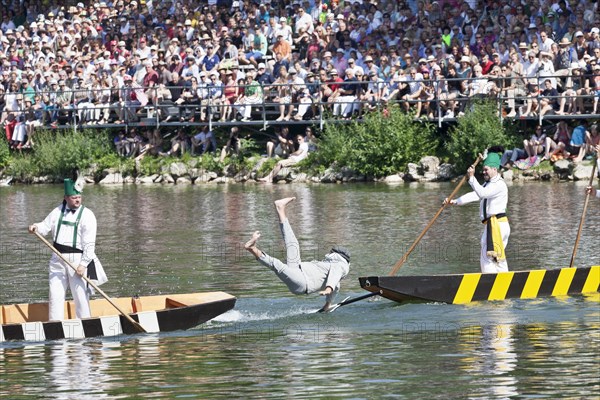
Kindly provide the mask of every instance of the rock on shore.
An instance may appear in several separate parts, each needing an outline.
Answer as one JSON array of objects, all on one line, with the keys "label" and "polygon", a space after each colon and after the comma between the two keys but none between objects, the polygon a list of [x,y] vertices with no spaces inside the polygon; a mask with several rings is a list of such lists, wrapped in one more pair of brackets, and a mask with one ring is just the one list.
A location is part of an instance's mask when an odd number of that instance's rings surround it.
[{"label": "rock on shore", "polygon": [[[150,175],[124,176],[118,169],[107,169],[100,172],[92,168],[84,173],[87,182],[105,185],[120,185],[129,183],[149,185],[154,184],[169,184],[184,185],[257,182],[259,169],[266,159],[260,157],[250,171],[239,171],[235,172],[226,167],[219,173],[212,171],[208,171],[198,165],[197,160],[193,159],[186,163],[179,160],[174,161],[167,165],[163,165],[160,170]],[[463,175],[457,174],[453,165],[445,163],[441,163],[439,158],[434,156],[425,156],[417,163],[408,164],[407,169],[382,178],[376,178],[365,176],[345,167],[339,168],[332,166],[319,175],[309,175],[293,167],[283,167],[273,181],[277,183],[305,182],[318,183],[340,183],[373,181],[391,184],[399,184],[409,182],[439,182],[448,181]],[[576,164],[569,160],[559,160],[552,165],[545,161],[537,167],[526,170],[512,169],[501,172],[503,177],[507,182],[515,181],[580,180],[589,180],[593,165],[589,160]],[[28,178],[24,182],[33,183],[51,183],[59,180],[45,176]],[[6,177],[0,176],[0,181]],[[12,178],[12,182],[18,181]]]}]

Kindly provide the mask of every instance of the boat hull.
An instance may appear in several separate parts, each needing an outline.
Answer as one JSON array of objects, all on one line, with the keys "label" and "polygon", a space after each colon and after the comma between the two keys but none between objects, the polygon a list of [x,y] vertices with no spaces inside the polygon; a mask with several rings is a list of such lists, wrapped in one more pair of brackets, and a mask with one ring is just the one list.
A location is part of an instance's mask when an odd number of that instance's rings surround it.
[{"label": "boat hull", "polygon": [[[68,319],[61,321],[49,321],[39,320],[41,315],[47,310],[47,303],[31,304],[21,304],[1,306],[2,324],[0,328],[0,342],[9,340],[32,341],[39,341],[109,336],[139,333],[129,320],[119,313],[104,300],[95,300],[90,302],[93,317],[86,319]],[[111,299],[123,309],[137,322],[149,333],[164,332],[188,329],[202,324],[234,308],[236,298],[224,292],[212,292],[208,293],[185,294]],[[68,311],[73,307],[72,302],[67,302],[65,306]]]},{"label": "boat hull", "polygon": [[477,273],[423,276],[375,276],[358,278],[363,289],[373,292],[380,292],[381,296],[397,302],[414,301],[440,302],[454,304],[462,304],[474,301],[499,300],[514,298],[526,299],[541,297],[568,295],[598,292],[600,281],[600,266],[594,266],[583,268],[566,268],[546,270],[514,271],[492,274]]}]

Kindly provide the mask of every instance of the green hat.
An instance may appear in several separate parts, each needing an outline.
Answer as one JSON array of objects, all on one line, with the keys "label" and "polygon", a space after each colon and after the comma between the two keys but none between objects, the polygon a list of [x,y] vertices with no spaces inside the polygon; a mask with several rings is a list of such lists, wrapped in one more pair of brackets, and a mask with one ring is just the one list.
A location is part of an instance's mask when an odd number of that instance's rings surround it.
[{"label": "green hat", "polygon": [[498,169],[500,168],[500,163],[501,157],[499,153],[491,152],[493,153],[488,153],[483,165],[486,166]]},{"label": "green hat", "polygon": [[82,189],[75,186],[77,186],[75,182],[74,183],[72,179],[65,179],[64,182],[64,194],[67,196],[81,195],[81,191],[77,189]]}]

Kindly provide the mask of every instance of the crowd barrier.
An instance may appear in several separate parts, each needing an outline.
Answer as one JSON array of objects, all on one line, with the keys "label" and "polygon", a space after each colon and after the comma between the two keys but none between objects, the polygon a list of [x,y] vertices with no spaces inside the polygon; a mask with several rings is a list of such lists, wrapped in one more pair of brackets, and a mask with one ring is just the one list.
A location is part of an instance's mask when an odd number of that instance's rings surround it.
[{"label": "crowd barrier", "polygon": [[[131,126],[200,126],[209,125],[209,127],[246,124],[251,125],[260,125],[262,129],[272,126],[287,124],[313,124],[322,127],[326,123],[346,122],[360,118],[367,112],[384,109],[396,105],[409,112],[415,112],[420,106],[421,112],[416,117],[428,119],[439,124],[452,121],[469,110],[472,103],[481,99],[496,102],[498,118],[535,119],[541,124],[543,120],[588,118],[598,114],[593,111],[595,90],[583,88],[579,92],[562,87],[563,92],[556,96],[543,96],[540,91],[532,92],[527,96],[519,95],[519,91],[503,89],[503,80],[486,78],[484,83],[481,78],[459,79],[444,78],[420,81],[424,88],[423,95],[413,98],[406,95],[415,81],[407,80],[401,82],[397,94],[390,97],[390,82],[366,81],[350,83],[338,82],[280,85],[261,85],[260,96],[247,104],[243,101],[239,104],[228,100],[223,96],[206,96],[214,87],[199,87],[199,94],[184,101],[174,102],[165,98],[165,90],[187,90],[189,86],[168,87],[103,89],[72,89],[63,91],[62,97],[71,99],[69,103],[57,104],[52,101],[61,92],[43,91],[20,95],[15,109],[4,109],[3,119],[16,118],[18,122],[35,122],[35,126],[46,126],[56,128],[89,128]],[[333,100],[324,84],[330,88],[334,85],[354,88],[355,95],[341,95]],[[446,87],[456,87],[453,81],[465,82],[467,87],[474,87],[481,83],[478,91],[445,90]],[[527,80],[542,87],[545,80],[550,78],[562,82],[568,77],[534,77]],[[240,106],[249,106],[251,110],[249,119],[239,116]],[[555,101],[558,105],[547,112],[541,110],[542,101],[550,103]],[[145,105],[130,94],[141,91],[148,101]],[[528,102],[538,103],[538,109],[524,115],[523,111],[528,108]],[[565,102],[562,114],[557,112],[561,101]],[[248,85],[235,86],[236,91],[243,91]],[[27,97],[34,97],[34,103],[28,107]],[[574,103],[578,112],[569,113]],[[528,87],[522,86],[521,90],[527,93]]]}]

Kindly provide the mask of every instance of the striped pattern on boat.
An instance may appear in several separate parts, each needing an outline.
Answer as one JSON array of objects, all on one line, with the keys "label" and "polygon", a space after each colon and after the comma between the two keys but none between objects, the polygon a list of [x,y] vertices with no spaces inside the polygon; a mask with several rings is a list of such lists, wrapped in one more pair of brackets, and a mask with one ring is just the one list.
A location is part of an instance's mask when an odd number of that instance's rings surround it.
[{"label": "striped pattern on boat", "polygon": [[[72,319],[63,321],[43,322],[30,322],[18,324],[9,324],[2,326],[0,334],[0,340],[13,340],[40,341],[66,339],[79,339],[88,337],[109,336],[115,336],[123,334],[131,334],[139,332],[124,317],[120,316],[109,316],[82,320],[80,319]],[[151,311],[132,315],[133,319],[141,323],[145,330],[149,333],[159,332],[159,316],[160,312]]]},{"label": "striped pattern on boat", "polygon": [[[135,334],[140,332],[122,315],[108,315],[95,317],[87,319],[69,319],[62,321],[43,321],[8,323],[0,316],[0,322],[4,322],[0,327],[0,342],[12,340],[41,342],[49,340],[76,339],[107,336],[116,336],[124,334]],[[206,301],[195,304],[185,305],[177,302],[186,299],[185,295],[159,296],[175,303],[173,308],[143,311],[129,314],[135,321],[141,324],[148,333],[165,332],[193,328],[232,309],[236,301],[235,297],[223,292],[213,292],[197,296],[205,296]]]},{"label": "striped pattern on boat", "polygon": [[397,301],[415,300],[443,302],[454,304],[461,304],[477,301],[485,301],[502,300],[512,298],[529,299],[541,297],[557,296],[598,292],[600,284],[600,266],[581,268],[568,268],[545,270],[513,271],[494,274],[485,274],[479,273],[425,276],[387,276],[358,278],[362,288],[371,291],[382,290],[382,296]]}]

